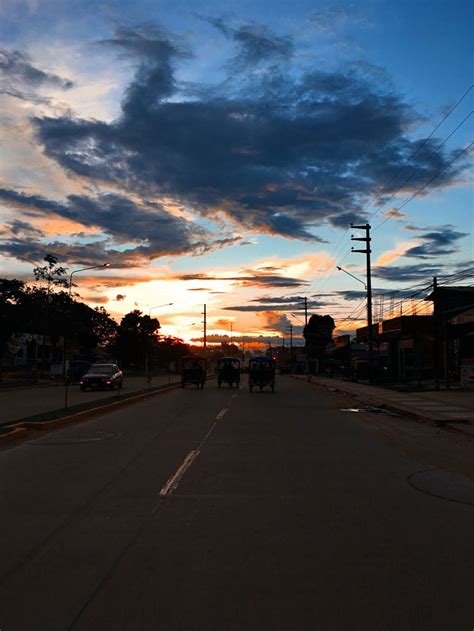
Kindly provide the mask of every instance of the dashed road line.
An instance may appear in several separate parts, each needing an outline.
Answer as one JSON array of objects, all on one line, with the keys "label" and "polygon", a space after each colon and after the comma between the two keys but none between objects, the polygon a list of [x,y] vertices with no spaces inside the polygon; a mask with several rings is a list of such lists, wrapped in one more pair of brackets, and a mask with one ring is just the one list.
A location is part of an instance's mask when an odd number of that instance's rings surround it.
[{"label": "dashed road line", "polygon": [[218,420],[222,419],[223,416],[227,413],[228,409],[229,408],[224,408],[222,409],[221,409],[216,418]]},{"label": "dashed road line", "polygon": [[196,457],[200,454],[198,450],[196,451],[192,451],[187,455],[182,464],[176,472],[170,477],[166,483],[162,488],[159,493],[159,497],[165,497],[172,494],[177,487],[182,477],[186,471],[191,465]]}]

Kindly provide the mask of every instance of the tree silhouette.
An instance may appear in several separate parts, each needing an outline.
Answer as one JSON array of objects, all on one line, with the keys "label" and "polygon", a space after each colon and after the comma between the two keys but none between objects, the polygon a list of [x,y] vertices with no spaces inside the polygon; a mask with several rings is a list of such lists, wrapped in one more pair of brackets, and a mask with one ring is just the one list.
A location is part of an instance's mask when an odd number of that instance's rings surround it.
[{"label": "tree silhouette", "polygon": [[328,345],[332,340],[332,333],[335,327],[334,319],[329,315],[322,316],[314,313],[310,318],[306,327],[304,328],[303,335],[305,339],[305,350],[309,359],[316,360],[321,360]]}]

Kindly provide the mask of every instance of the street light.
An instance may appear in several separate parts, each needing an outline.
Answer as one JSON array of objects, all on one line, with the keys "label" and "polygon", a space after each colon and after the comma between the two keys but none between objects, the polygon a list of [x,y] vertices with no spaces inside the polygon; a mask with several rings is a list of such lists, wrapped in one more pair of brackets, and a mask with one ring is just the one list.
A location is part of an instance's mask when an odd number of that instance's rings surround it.
[{"label": "street light", "polygon": [[[63,376],[65,384],[65,390],[64,407],[67,408],[68,404],[68,381],[66,377],[66,340],[67,336],[65,332],[63,340]],[[74,270],[70,273],[69,280],[69,288],[68,292],[69,298],[71,298],[72,288],[72,278],[74,274],[85,271],[96,269],[100,269],[109,267],[111,265],[109,263],[105,263],[99,265],[91,266]]]},{"label": "street light", "polygon": [[85,271],[96,269],[100,269],[110,267],[110,263],[104,263],[104,264],[93,266],[88,267],[75,270],[72,271],[69,278],[69,296],[71,296],[72,284],[72,278],[74,274]]},{"label": "street light", "polygon": [[159,305],[150,307],[149,312],[149,317],[151,317],[151,311],[155,309],[167,306],[171,306],[175,303],[167,303]]},{"label": "street light", "polygon": [[[151,387],[151,376],[149,376],[149,359],[148,346],[148,342],[146,342],[145,366],[146,381],[149,387],[150,389]],[[152,310],[164,307],[173,305],[175,303],[164,303],[164,304],[153,306],[149,308],[149,312],[148,316],[150,319]]]},{"label": "street light", "polygon": [[198,323],[194,322],[193,323],[186,325],[183,326],[178,329],[178,338],[181,339],[181,332],[182,328],[190,328],[196,325]]},{"label": "street light", "polygon": [[341,271],[350,276],[362,284],[363,284],[365,289],[367,289],[366,283],[351,273],[347,271],[341,267],[340,266],[336,266],[336,268],[340,271]]}]

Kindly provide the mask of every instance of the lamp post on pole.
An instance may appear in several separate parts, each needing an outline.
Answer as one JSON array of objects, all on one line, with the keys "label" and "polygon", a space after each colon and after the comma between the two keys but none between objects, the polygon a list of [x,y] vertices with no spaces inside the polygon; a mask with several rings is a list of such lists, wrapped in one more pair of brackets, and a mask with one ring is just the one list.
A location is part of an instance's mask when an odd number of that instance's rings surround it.
[{"label": "lamp post on pole", "polygon": [[364,285],[364,288],[367,289],[367,285],[365,284],[363,280],[360,279],[356,276],[339,266],[336,266],[336,269],[345,273]]},{"label": "lamp post on pole", "polygon": [[[63,377],[65,385],[64,408],[68,408],[68,388],[69,384],[66,375],[66,342],[67,336],[65,332],[63,339]],[[69,278],[69,282],[68,295],[71,299],[72,289],[72,283],[73,275],[82,272],[95,269],[101,269],[109,267],[111,265],[108,263],[104,263],[99,265],[91,266],[74,270],[70,273]]]},{"label": "lamp post on pole", "polygon": [[105,264],[96,265],[78,269],[71,272],[69,279],[69,296],[71,296],[72,288],[72,278],[74,274],[85,271],[96,269],[100,269],[110,267],[110,263],[103,263]]},{"label": "lamp post on pole", "polygon": [[[151,377],[149,374],[149,361],[148,342],[148,338],[146,339],[145,358],[145,370],[146,382],[149,388],[151,388]],[[167,306],[171,306],[175,303],[166,303],[150,307],[148,317],[151,318],[151,312],[155,309],[161,308]]]}]

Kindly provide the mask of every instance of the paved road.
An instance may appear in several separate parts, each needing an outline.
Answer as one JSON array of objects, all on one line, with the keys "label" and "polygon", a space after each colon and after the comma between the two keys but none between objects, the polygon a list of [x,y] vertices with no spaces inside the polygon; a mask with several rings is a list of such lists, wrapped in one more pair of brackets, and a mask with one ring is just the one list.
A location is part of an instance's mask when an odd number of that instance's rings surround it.
[{"label": "paved road", "polygon": [[[0,452],[1,514],[0,545],[0,627],[2,631],[237,630],[442,630],[471,631],[473,624],[474,507],[416,491],[406,479],[424,466],[381,441],[359,423],[357,417],[340,411],[343,398],[288,378],[280,378],[276,394],[238,392],[209,385],[203,390],[179,389]],[[442,492],[457,492],[448,482]]]},{"label": "paved road", "polygon": [[[59,409],[64,406],[65,396],[64,386],[29,388],[0,392],[0,424]],[[81,392],[78,384],[68,387],[68,405],[71,406],[89,401],[93,401],[108,398],[114,394],[110,391],[91,391]],[[145,378],[128,376],[124,380],[123,394],[145,389],[147,385]],[[175,376],[159,376],[152,379],[152,386],[166,384],[170,381],[177,381]]]}]

